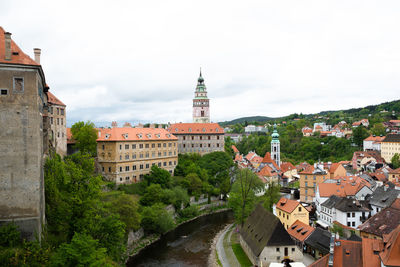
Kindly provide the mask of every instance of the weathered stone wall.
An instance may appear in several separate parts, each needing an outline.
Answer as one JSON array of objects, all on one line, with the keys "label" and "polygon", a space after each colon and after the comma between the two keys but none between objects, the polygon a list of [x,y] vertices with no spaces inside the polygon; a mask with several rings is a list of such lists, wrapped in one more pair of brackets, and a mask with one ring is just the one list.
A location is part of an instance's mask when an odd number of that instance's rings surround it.
[{"label": "weathered stone wall", "polygon": [[[0,89],[8,89],[8,95],[0,95],[0,223],[5,223],[13,221],[20,226],[23,236],[32,240],[37,232],[40,239],[41,227],[44,217],[43,145],[43,103],[48,100],[43,90],[42,81],[36,68],[0,67]],[[19,91],[14,89],[14,77],[23,78],[23,90]]]},{"label": "weathered stone wall", "polygon": [[205,154],[217,151],[224,151],[224,134],[209,134],[205,135],[193,134],[179,134],[173,133],[178,139],[178,153],[198,153],[202,155]]}]

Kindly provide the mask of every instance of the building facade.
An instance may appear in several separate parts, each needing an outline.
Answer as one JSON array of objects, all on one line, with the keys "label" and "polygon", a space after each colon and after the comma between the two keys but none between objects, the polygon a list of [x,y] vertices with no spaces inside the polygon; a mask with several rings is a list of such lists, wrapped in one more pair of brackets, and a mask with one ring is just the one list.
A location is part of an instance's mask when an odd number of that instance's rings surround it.
[{"label": "building facade", "polygon": [[49,142],[50,146],[54,148],[57,154],[61,155],[63,158],[67,153],[67,138],[66,115],[66,105],[58,99],[55,95],[48,91],[48,118],[50,127],[49,138]]},{"label": "building facade", "polygon": [[393,157],[396,153],[400,155],[400,134],[388,134],[385,138],[385,139],[381,141],[381,155],[387,163],[391,163],[391,161]]},{"label": "building facade", "polygon": [[45,78],[40,62],[40,49],[35,49],[36,62],[23,52],[11,38],[11,33],[6,32],[0,26],[0,123],[3,127],[0,131],[1,140],[0,145],[0,224],[14,221],[19,227],[23,237],[32,240],[36,236],[40,239],[45,216],[44,181],[44,172],[43,168],[45,155],[48,150],[48,145],[47,102],[47,89]]},{"label": "building facade", "polygon": [[300,199],[302,202],[306,202],[310,203],[313,202],[313,198],[315,197],[315,193],[317,185],[329,178],[329,174],[324,170],[323,166],[319,164],[315,164],[314,166],[310,166],[308,167],[304,170],[299,173],[300,177]]},{"label": "building facade", "polygon": [[200,75],[198,79],[198,81],[195,92],[195,96],[193,100],[193,123],[209,123],[210,121],[210,102],[207,96],[207,91],[201,71],[200,70]]},{"label": "building facade", "polygon": [[202,155],[205,154],[217,151],[224,151],[224,129],[217,123],[178,123],[174,124],[171,124],[168,130],[169,132],[178,138],[178,153],[198,153]]},{"label": "building facade", "polygon": [[172,174],[178,162],[177,138],[166,130],[161,128],[112,128],[110,129],[98,129],[97,150],[98,162],[101,167],[101,172],[104,177],[111,181],[115,181],[117,184],[137,182],[141,180],[145,174],[149,173],[153,164],[168,171]]},{"label": "building facade", "polygon": [[276,216],[278,217],[285,229],[289,229],[289,228],[294,222],[298,220],[307,225],[309,225],[309,211],[299,202],[298,201],[285,198],[281,198],[276,205]]}]

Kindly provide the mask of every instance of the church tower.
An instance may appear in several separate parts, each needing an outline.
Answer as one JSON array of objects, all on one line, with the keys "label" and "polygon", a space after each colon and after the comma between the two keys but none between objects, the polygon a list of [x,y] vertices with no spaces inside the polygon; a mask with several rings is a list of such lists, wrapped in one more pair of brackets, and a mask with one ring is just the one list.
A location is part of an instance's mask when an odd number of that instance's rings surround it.
[{"label": "church tower", "polygon": [[271,149],[271,156],[272,158],[276,163],[280,168],[280,146],[279,135],[277,131],[277,127],[275,123],[274,125],[274,129],[272,134]]},{"label": "church tower", "polygon": [[209,100],[207,96],[206,85],[205,87],[203,76],[202,78],[201,69],[200,71],[200,75],[198,79],[198,81],[195,92],[195,96],[193,100],[193,122],[196,123],[209,123],[210,121],[209,106]]}]

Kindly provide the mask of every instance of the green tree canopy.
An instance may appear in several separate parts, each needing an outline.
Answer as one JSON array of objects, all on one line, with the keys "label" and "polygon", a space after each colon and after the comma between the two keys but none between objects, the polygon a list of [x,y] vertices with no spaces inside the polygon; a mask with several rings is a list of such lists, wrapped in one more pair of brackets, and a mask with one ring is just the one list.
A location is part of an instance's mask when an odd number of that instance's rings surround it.
[{"label": "green tree canopy", "polygon": [[355,144],[359,147],[362,147],[363,143],[363,140],[369,136],[368,130],[363,126],[357,126],[353,131],[353,140]]},{"label": "green tree canopy", "polygon": [[171,175],[167,170],[160,168],[156,165],[152,165],[150,173],[145,175],[144,178],[148,185],[153,184],[158,184],[163,188],[170,188],[171,186]]},{"label": "green tree canopy", "polygon": [[394,169],[396,169],[400,167],[400,155],[398,153],[394,153],[396,154],[392,157],[391,162]]},{"label": "green tree canopy", "polygon": [[96,155],[97,145],[97,133],[95,127],[95,125],[91,122],[90,121],[86,122],[81,121],[72,125],[71,130],[72,136],[73,138],[76,142],[75,146],[83,153],[88,153],[93,156]]},{"label": "green tree canopy", "polygon": [[149,233],[157,233],[162,234],[166,232],[174,227],[174,223],[171,214],[169,214],[164,205],[160,203],[157,203],[149,207],[143,207],[142,214],[142,219],[141,224],[145,231]]}]

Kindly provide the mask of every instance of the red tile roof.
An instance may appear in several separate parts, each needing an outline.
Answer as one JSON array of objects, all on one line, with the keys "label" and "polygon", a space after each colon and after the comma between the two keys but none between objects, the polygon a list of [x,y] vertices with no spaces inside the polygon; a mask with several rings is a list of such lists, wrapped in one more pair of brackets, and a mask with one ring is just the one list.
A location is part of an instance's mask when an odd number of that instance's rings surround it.
[{"label": "red tile roof", "polygon": [[334,195],[342,197],[353,196],[360,190],[365,186],[369,187],[371,186],[368,182],[361,178],[356,176],[348,176],[344,177],[336,177],[332,179],[338,181],[340,180],[340,184],[336,183],[322,183],[318,184],[319,193],[321,197],[329,197],[332,195]]},{"label": "red tile roof", "polygon": [[385,138],[385,136],[375,136],[371,135],[365,139],[363,140],[365,141],[369,141],[380,142],[384,140]]},{"label": "red tile roof", "polygon": [[328,267],[329,255],[330,254],[328,254],[324,256],[318,260],[307,266],[310,267]]},{"label": "red tile roof", "polygon": [[292,170],[297,168],[292,164],[293,163],[288,162],[282,162],[280,167],[282,172],[286,172]]},{"label": "red tile roof", "polygon": [[[342,240],[335,240],[334,254],[333,261],[333,267],[342,267],[346,266],[353,267],[361,267],[363,266],[362,257],[362,243],[358,241]],[[341,245],[336,245],[339,244]]]},{"label": "red tile roof", "polygon": [[302,242],[315,230],[315,228],[304,223],[298,220],[296,220],[287,230],[288,233],[294,238]]},{"label": "red tile roof", "polygon": [[366,267],[379,267],[381,262],[378,253],[382,250],[383,246],[383,242],[380,240],[375,239],[363,238],[362,241],[362,254],[363,266]]},{"label": "red tile roof", "polygon": [[332,163],[329,169],[329,173],[333,174],[341,164],[339,163]]},{"label": "red tile roof", "polygon": [[267,177],[271,177],[278,174],[279,173],[274,172],[272,168],[269,166],[267,165],[263,167],[257,174],[257,175]]},{"label": "red tile roof", "polygon": [[275,161],[273,160],[272,160],[270,152],[266,152],[266,153],[263,159],[262,158],[262,163],[269,163],[273,164],[273,165],[276,169],[280,169],[279,168]]},{"label": "red tile roof", "polygon": [[385,266],[400,266],[400,225],[398,225],[390,234],[384,235],[383,234],[384,248],[383,250],[379,255],[382,261]]},{"label": "red tile roof", "polygon": [[382,210],[370,218],[358,227],[359,230],[368,233],[378,236],[382,237],[384,234],[388,234],[399,225],[400,219],[400,210],[392,207],[389,207]]},{"label": "red tile roof", "polygon": [[232,150],[233,148],[234,153],[240,153],[236,146],[234,145],[232,145]]},{"label": "red tile roof", "polygon": [[4,29],[0,26],[0,63],[16,64],[25,65],[34,65],[38,66],[41,65],[37,63],[22,51],[18,46],[12,39],[11,42],[11,60],[6,60],[5,57],[5,38],[4,33],[5,33]]},{"label": "red tile roof", "polygon": [[63,102],[62,102],[53,94],[49,91],[47,92],[48,98],[48,102],[55,105],[66,106]]},{"label": "red tile roof", "polygon": [[275,207],[283,211],[290,213],[292,213],[297,206],[300,205],[301,205],[300,202],[293,200],[282,197],[278,202]]},{"label": "red tile roof", "polygon": [[98,129],[98,133],[99,133],[97,141],[139,141],[162,140],[177,140],[177,138],[166,130],[161,128],[133,128],[129,127],[125,128],[119,128],[115,127],[110,129]]},{"label": "red tile roof", "polygon": [[175,124],[171,124],[167,131],[169,131],[173,134],[224,134],[224,129],[217,123],[177,123]]},{"label": "red tile roof", "polygon": [[299,173],[302,174],[312,174],[315,169],[314,166],[310,165],[309,165],[304,168],[306,169],[304,169]]},{"label": "red tile roof", "polygon": [[71,128],[67,128],[67,144],[74,144],[77,142],[73,139],[72,135]]}]

